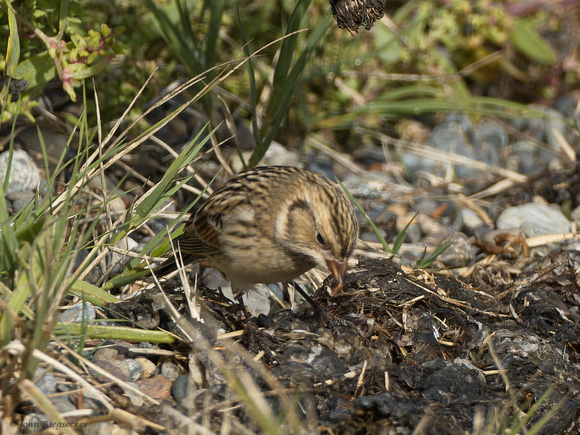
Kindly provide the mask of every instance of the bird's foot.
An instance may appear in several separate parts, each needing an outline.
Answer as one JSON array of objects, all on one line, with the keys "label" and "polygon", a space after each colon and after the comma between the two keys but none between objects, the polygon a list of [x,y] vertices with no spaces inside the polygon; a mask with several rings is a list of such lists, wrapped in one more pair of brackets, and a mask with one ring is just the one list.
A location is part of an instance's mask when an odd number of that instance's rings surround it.
[{"label": "bird's foot", "polygon": [[255,321],[251,320],[247,320],[245,327],[248,335],[248,351],[256,353],[260,351],[264,352],[265,357],[267,362],[274,364],[278,362],[270,350],[271,345],[270,342],[274,339],[271,335],[259,329],[259,328]]}]

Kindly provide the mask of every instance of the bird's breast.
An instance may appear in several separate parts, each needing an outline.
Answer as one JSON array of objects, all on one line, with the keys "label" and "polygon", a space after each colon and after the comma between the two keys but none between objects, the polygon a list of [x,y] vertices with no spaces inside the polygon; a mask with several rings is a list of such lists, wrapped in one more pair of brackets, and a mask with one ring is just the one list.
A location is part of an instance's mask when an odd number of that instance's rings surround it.
[{"label": "bird's breast", "polygon": [[232,281],[240,281],[250,283],[262,283],[267,284],[271,283],[291,281],[314,267],[314,263],[307,259],[291,255],[281,252],[263,251],[254,246],[254,248],[248,247],[241,251],[227,251],[219,255],[210,258],[213,264],[221,271]]}]

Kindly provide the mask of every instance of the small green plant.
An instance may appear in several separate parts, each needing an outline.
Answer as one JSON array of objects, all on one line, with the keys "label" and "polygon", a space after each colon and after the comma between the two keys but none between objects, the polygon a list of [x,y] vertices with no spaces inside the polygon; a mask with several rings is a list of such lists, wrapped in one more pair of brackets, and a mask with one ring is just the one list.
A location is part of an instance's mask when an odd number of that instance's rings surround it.
[{"label": "small green plant", "polygon": [[[69,0],[54,3],[46,2],[39,9],[34,1],[27,1],[17,4],[7,0],[3,0],[0,10],[0,29],[10,36],[0,44],[0,62],[4,63],[4,86],[0,93],[3,109],[0,123],[11,119],[18,107],[23,108],[23,113],[30,117],[30,110],[37,104],[34,100],[44,89],[47,83],[58,76],[64,90],[73,102],[77,99],[75,88],[79,87],[86,79],[100,74],[109,63],[114,55],[122,52],[123,48],[116,38],[115,34],[106,23],[101,23],[97,29],[83,27],[81,3]],[[21,99],[20,106],[16,105],[16,98],[8,98],[10,93],[17,97],[26,89]],[[10,84],[14,79],[20,84],[18,94]]]},{"label": "small green plant", "polygon": [[[150,331],[118,326],[104,326],[87,322],[79,324],[64,324],[57,322],[57,315],[65,296],[71,295],[96,305],[116,302],[117,298],[107,292],[114,284],[98,287],[82,280],[88,270],[107,254],[107,246],[114,246],[117,242],[137,229],[167,198],[188,181],[191,175],[179,178],[184,169],[196,158],[199,151],[211,138],[215,130],[203,129],[184,149],[158,183],[138,198],[126,213],[114,218],[109,214],[109,202],[113,197],[105,190],[102,201],[94,202],[83,192],[93,178],[104,177],[104,172],[124,155],[134,150],[193,102],[197,100],[230,75],[232,70],[217,71],[215,79],[165,118],[140,135],[127,139],[137,120],[122,131],[118,131],[122,120],[118,121],[104,138],[101,126],[91,131],[88,124],[86,92],[83,93],[84,109],[70,138],[69,145],[77,138],[75,159],[68,161],[64,159],[65,152],[52,172],[49,168],[47,153],[44,148],[45,167],[48,177],[44,198],[38,193],[34,201],[16,215],[10,216],[4,200],[0,201],[0,292],[2,296],[0,304],[0,348],[11,346],[23,350],[21,362],[15,365],[9,352],[0,352],[0,370],[20,371],[20,383],[9,384],[13,379],[7,375],[0,380],[0,390],[12,394],[17,400],[22,383],[31,378],[39,360],[35,355],[44,354],[50,341],[57,336],[78,337],[80,349],[85,337],[94,337],[168,343],[175,340],[174,336],[163,331]],[[62,193],[55,195],[51,187],[56,186],[58,177],[66,168],[71,176]],[[157,103],[162,104],[200,81],[200,77],[195,77]],[[88,257],[73,271],[73,265],[80,250],[88,250]],[[4,197],[5,185],[4,181],[0,186],[0,198]],[[14,146],[13,136],[9,146],[11,154]],[[242,60],[237,63],[239,67],[244,64]],[[101,219],[104,215],[111,219]]]},{"label": "small green plant", "polygon": [[[297,0],[286,22],[282,23],[283,32],[281,45],[276,57],[272,80],[267,77],[271,74],[262,66],[258,69],[255,61],[251,59],[247,62],[247,79],[241,80],[249,85],[237,91],[249,95],[255,149],[248,163],[243,165],[252,167],[258,164],[281,128],[296,97],[303,84],[303,76],[310,60],[318,48],[331,23],[330,10],[308,32],[306,27],[309,16],[308,9],[312,0]],[[222,60],[217,55],[220,51],[218,45],[223,43],[219,34],[221,26],[225,18],[225,1],[206,1],[196,7],[182,0],[159,8],[152,0],[144,2],[152,13],[154,23],[168,46],[175,54],[190,75],[194,75],[214,67]],[[250,58],[255,35],[248,32],[249,26],[237,8],[236,31],[240,33],[241,43],[236,48]],[[210,121],[217,102],[215,96],[209,95],[203,101],[205,111]],[[265,93],[266,88],[269,98],[263,102],[258,98]],[[222,110],[229,114],[230,109],[226,104],[222,104]],[[204,29],[199,34],[191,29]],[[231,53],[232,47],[226,49],[226,53]],[[213,78],[210,71],[208,79]]]}]

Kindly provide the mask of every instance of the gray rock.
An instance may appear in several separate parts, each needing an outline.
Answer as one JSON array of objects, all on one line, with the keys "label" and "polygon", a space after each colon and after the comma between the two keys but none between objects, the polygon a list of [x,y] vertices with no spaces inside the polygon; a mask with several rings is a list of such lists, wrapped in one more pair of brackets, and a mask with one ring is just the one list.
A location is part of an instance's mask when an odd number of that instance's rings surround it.
[{"label": "gray rock", "polygon": [[503,126],[497,122],[489,119],[484,119],[477,128],[476,134],[479,142],[476,144],[475,153],[477,160],[493,165],[499,165],[500,159],[500,154],[504,148],[508,145],[508,135]]},{"label": "gray rock", "polygon": [[388,199],[391,195],[390,193],[383,190],[381,190],[383,186],[391,184],[393,180],[389,175],[378,171],[368,171],[363,175],[349,174],[343,181],[343,185],[347,188],[349,192],[359,200],[364,199]]},{"label": "gray rock", "polygon": [[[472,159],[476,158],[473,146],[470,141],[468,136],[462,127],[454,124],[441,124],[435,128],[427,142],[428,145],[439,150],[465,156]],[[419,162],[424,162],[420,166],[413,168],[409,167],[403,156],[402,160],[407,166],[409,170],[413,171],[422,170],[429,170],[438,175],[443,175],[446,171],[449,165],[445,162],[435,161],[427,159],[422,156],[416,156]],[[472,171],[469,168],[457,167],[456,170],[459,176],[464,176]]]},{"label": "gray rock", "polygon": [[558,140],[558,136],[566,138],[566,127],[565,120],[560,112],[552,109],[547,109],[546,112],[548,116],[546,122],[546,129],[545,133],[546,137],[546,142],[550,145],[552,149],[557,150],[561,149],[560,141]]},{"label": "gray rock", "polygon": [[[75,157],[76,151],[73,146],[69,143],[69,139],[68,135],[62,135],[49,128],[36,125],[26,129],[19,134],[17,139],[34,158],[38,165],[43,167],[44,163],[44,158],[42,157],[44,153],[49,157],[48,161],[51,172],[55,169],[56,163],[64,156],[64,162],[68,161]],[[39,136],[39,134],[42,138],[42,142]]]},{"label": "gray rock", "polygon": [[459,231],[465,229],[469,233],[471,233],[478,228],[484,227],[485,223],[477,213],[470,209],[464,208],[459,210],[456,222],[454,222],[454,228]]},{"label": "gray rock", "polygon": [[536,159],[538,147],[533,142],[524,140],[514,143],[511,148],[512,153],[508,158],[508,168],[527,175],[532,174],[538,171],[538,166]]},{"label": "gray rock", "polygon": [[[84,279],[86,281],[92,284],[96,284],[102,276],[102,271],[100,265],[97,265],[92,268],[88,274]],[[89,254],[89,250],[81,250],[76,257],[74,265],[72,271],[75,272],[79,268],[83,261],[87,258]]]},{"label": "gray rock", "polygon": [[169,379],[173,381],[177,379],[177,377],[181,375],[183,373],[182,372],[179,366],[172,361],[168,360],[167,360],[162,364],[161,369],[161,373]]},{"label": "gray rock", "polygon": [[[33,191],[39,186],[40,180],[40,173],[32,158],[24,151],[20,150],[14,150],[10,167],[9,180],[5,194],[9,195],[14,192],[26,190]],[[4,181],[8,172],[10,153],[11,152],[7,151],[0,154],[0,181]]]},{"label": "gray rock", "polygon": [[[113,265],[112,272],[117,274],[121,272],[129,262],[133,260],[133,258],[127,255],[122,254],[117,252],[111,252],[107,257],[109,262],[109,266]],[[136,241],[129,237],[123,237],[116,245],[117,248],[125,251],[129,251],[138,252],[139,248],[139,245]]]},{"label": "gray rock", "polygon": [[504,127],[499,123],[493,120],[489,119],[485,119],[478,125],[476,133],[478,137],[480,142],[486,142],[493,145],[497,150],[504,148],[508,145],[508,135]]},{"label": "gray rock", "polygon": [[108,422],[92,423],[86,426],[82,431],[83,435],[93,435],[110,434],[114,433],[119,430],[118,425],[111,421],[106,421]]},{"label": "gray rock", "polygon": [[171,393],[174,399],[179,403],[187,397],[190,393],[189,389],[189,375],[183,374],[177,377],[174,381],[171,388]]},{"label": "gray rock", "polygon": [[575,222],[576,222],[579,227],[580,225],[580,206],[579,206],[572,210],[572,211],[570,214],[570,219]]},{"label": "gray rock", "polygon": [[117,368],[121,371],[122,375],[117,372],[113,372],[111,371],[112,374],[116,376],[121,380],[125,382],[129,382],[131,375],[131,370],[129,366],[125,363],[125,360],[112,360],[107,363]]},{"label": "gray rock", "polygon": [[134,382],[141,378],[144,371],[143,367],[140,363],[135,360],[131,358],[126,358],[122,360],[128,370],[129,374],[129,381]]},{"label": "gray rock", "polygon": [[[57,381],[55,377],[50,373],[45,373],[42,377],[37,383],[36,386],[41,390],[43,394],[48,395],[54,394],[56,391]],[[39,367],[35,371],[33,379],[37,379],[39,377],[44,373],[45,369]]]},{"label": "gray rock", "polygon": [[[243,295],[243,299],[244,303],[253,316],[259,316],[261,313],[268,316],[282,308],[270,293],[269,288],[273,290],[276,295],[282,300],[283,296],[281,289],[275,284],[271,284],[267,286],[263,284],[257,284],[254,290],[250,290]],[[229,284],[220,286],[223,293],[229,300],[235,300],[231,288]]]},{"label": "gray rock", "polygon": [[7,204],[7,208],[11,210],[12,213],[16,213],[21,211],[28,205],[35,195],[34,191],[30,190],[18,190],[6,195]]},{"label": "gray rock", "polygon": [[73,412],[77,410],[77,408],[68,398],[64,397],[58,397],[54,399],[53,398],[52,403],[60,413]]},{"label": "gray rock", "polygon": [[83,395],[82,405],[82,409],[90,409],[95,410],[104,409],[105,407],[101,402],[92,398],[86,397],[86,395]]},{"label": "gray rock", "polygon": [[554,234],[560,234],[570,232],[571,228],[571,223],[558,208],[543,204],[530,203],[509,208],[502,212],[497,220],[497,229],[509,229],[518,228],[524,231],[527,237]]},{"label": "gray rock", "polygon": [[472,262],[474,254],[473,253],[473,249],[470,243],[465,238],[457,236],[455,237],[453,243],[436,259],[447,266],[453,268],[466,266]]},{"label": "gray rock", "polygon": [[153,362],[146,358],[142,356],[139,356],[135,358],[136,363],[137,361],[141,366],[143,371],[142,372],[141,378],[145,378],[150,376],[152,372],[156,369],[156,365]]},{"label": "gray rock", "polygon": [[94,307],[90,303],[86,302],[80,302],[69,307],[63,312],[58,316],[58,321],[65,323],[88,323],[96,319],[96,312]]}]

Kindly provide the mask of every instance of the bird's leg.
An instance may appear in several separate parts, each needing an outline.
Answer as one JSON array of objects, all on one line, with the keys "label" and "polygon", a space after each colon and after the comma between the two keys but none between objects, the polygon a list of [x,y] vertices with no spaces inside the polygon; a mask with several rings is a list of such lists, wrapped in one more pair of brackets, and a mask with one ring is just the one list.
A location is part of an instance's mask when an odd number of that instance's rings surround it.
[{"label": "bird's leg", "polygon": [[244,326],[248,334],[248,348],[249,350],[257,346],[258,349],[263,351],[269,362],[276,362],[275,358],[271,352],[266,339],[273,339],[270,335],[260,330],[257,324],[254,320],[251,320],[251,315],[243,301],[243,293],[235,294],[235,299],[242,308],[245,318]]},{"label": "bird's leg", "polygon": [[243,312],[246,319],[247,320],[251,319],[251,314],[243,301],[243,292],[234,292],[234,296],[236,300],[236,301],[241,308]]},{"label": "bird's leg", "polygon": [[296,282],[292,282],[294,287],[306,301],[310,304],[313,309],[315,314],[319,315],[321,320],[327,325],[332,326],[346,326],[348,323],[342,319],[337,318],[328,314],[329,310],[323,307],[318,303],[311,298]]}]

